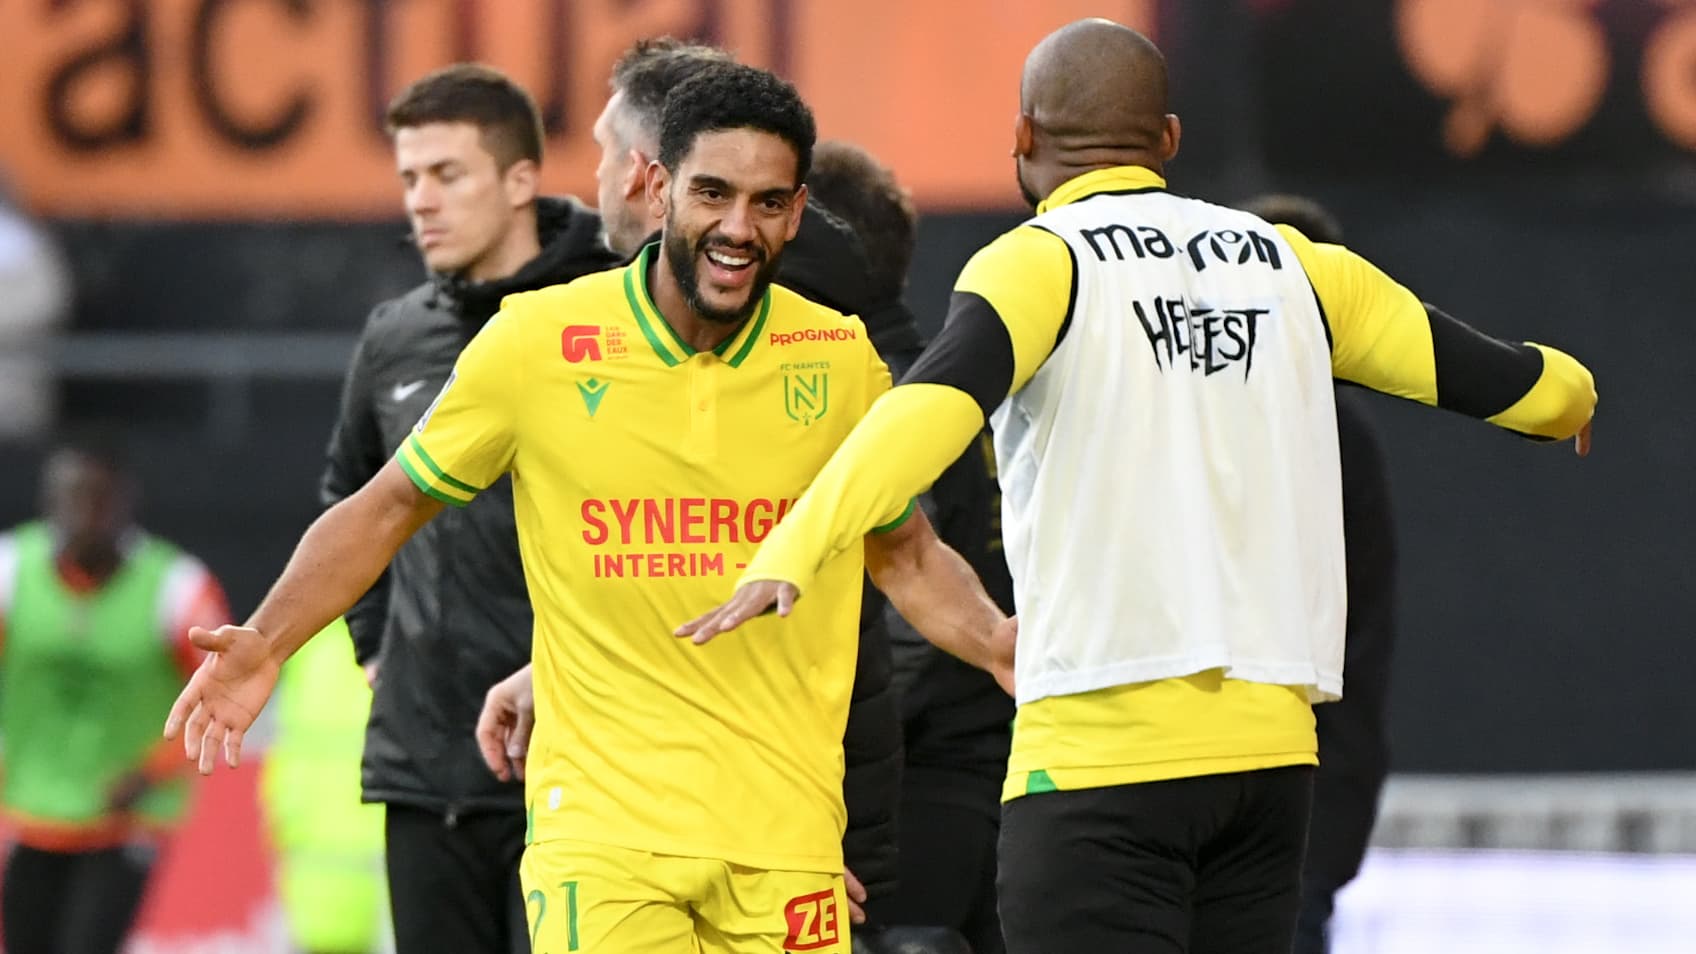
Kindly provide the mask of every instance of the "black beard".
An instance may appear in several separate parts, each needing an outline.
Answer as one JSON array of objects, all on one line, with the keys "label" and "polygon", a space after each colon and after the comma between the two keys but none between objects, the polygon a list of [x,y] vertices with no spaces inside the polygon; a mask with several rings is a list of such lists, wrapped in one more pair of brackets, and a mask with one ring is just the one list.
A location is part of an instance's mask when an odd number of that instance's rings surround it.
[{"label": "black beard", "polygon": [[668,221],[665,238],[662,244],[668,265],[679,284],[687,304],[702,319],[713,324],[732,325],[745,321],[758,306],[775,276],[777,259],[763,260],[758,266],[746,302],[738,308],[725,309],[710,305],[701,294],[696,264],[698,254],[711,247],[725,248],[762,258],[764,254],[755,247],[739,248],[727,242],[716,241],[710,232],[693,249],[674,223]]},{"label": "black beard", "polygon": [[1022,196],[1034,211],[1041,204],[1042,198],[1031,189],[1024,179],[1022,161],[1015,158],[1015,177]]}]

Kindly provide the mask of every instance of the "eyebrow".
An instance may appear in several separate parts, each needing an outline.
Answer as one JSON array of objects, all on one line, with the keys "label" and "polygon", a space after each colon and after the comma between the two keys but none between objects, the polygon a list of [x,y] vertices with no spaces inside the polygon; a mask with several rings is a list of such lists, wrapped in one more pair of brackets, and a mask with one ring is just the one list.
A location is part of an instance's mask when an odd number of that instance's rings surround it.
[{"label": "eyebrow", "polygon": [[[709,188],[732,194],[740,191],[730,182],[719,177],[706,174],[696,174],[690,178],[690,187],[697,189]],[[792,198],[798,190],[785,188],[772,188],[755,193],[755,198],[761,200],[772,198]]]}]

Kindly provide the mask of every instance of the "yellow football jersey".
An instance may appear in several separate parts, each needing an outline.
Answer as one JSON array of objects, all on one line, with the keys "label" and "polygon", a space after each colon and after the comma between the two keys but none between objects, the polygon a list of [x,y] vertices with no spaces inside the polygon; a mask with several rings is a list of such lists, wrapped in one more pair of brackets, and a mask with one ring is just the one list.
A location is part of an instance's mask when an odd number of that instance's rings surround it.
[{"label": "yellow football jersey", "polygon": [[724,600],[753,552],[891,380],[859,322],[773,285],[740,330],[712,352],[697,352],[679,339],[651,302],[645,281],[658,246],[649,246],[631,266],[513,297],[463,352],[451,378],[396,456],[424,493],[461,505],[505,472],[512,474],[521,555],[536,619],[533,650],[538,723],[527,762],[531,841],[572,839],[778,870],[840,871],[842,740],[855,666],[864,551],[857,545],[833,558],[788,618],[764,617],[703,647],[674,637],[673,628]]}]

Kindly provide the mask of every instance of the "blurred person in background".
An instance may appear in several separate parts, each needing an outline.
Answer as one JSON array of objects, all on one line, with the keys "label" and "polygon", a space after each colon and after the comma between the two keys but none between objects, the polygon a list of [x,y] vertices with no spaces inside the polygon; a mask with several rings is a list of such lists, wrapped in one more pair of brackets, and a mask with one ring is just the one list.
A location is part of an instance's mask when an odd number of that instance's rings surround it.
[{"label": "blurred person in background", "polygon": [[274,704],[275,734],[262,765],[261,796],[277,866],[277,889],[292,942],[301,954],[369,954],[379,949],[387,932],[388,910],[384,869],[384,807],[361,801],[360,764],[372,693],[357,662],[345,622],[340,618],[283,666]]},{"label": "blurred person in background", "polygon": [[[861,919],[860,900],[891,895],[897,879],[897,819],[902,751],[889,636],[883,612],[888,600],[867,580],[863,586],[859,651],[849,718],[844,737],[844,792],[849,817],[843,845],[855,922]],[[603,156],[597,169],[598,201],[608,245],[627,261],[655,240],[664,223],[644,195],[648,172],[659,153],[660,117],[671,90],[707,66],[732,60],[726,51],[662,36],[637,42],[617,61],[610,82],[611,95],[593,129]],[[785,246],[775,280],[825,307],[860,317],[878,354],[897,371],[916,356],[922,341],[914,318],[901,302],[899,285],[872,280],[866,251],[852,228],[810,197],[795,238]],[[515,715],[516,699],[528,691],[526,673],[491,696],[489,714]]]},{"label": "blurred person in background", "polygon": [[42,518],[0,534],[0,743],[5,749],[0,805],[17,837],[4,866],[0,924],[8,954],[117,954],[131,930],[160,852],[188,809],[190,781],[176,746],[160,742],[155,726],[201,658],[187,639],[189,628],[221,625],[230,618],[221,587],[202,562],[132,522],[137,487],[111,436],[91,431],[59,442],[46,456],[42,472]]},{"label": "blurred person in background", "polygon": [[[940,926],[958,933],[976,954],[998,954],[1004,949],[995,904],[995,848],[999,827],[1001,782],[1005,774],[1015,705],[990,675],[932,646],[890,608],[887,615],[892,637],[905,752],[900,813],[900,879],[895,894],[868,905],[868,924],[889,929],[883,941],[890,950],[914,937],[916,926]],[[807,185],[814,198],[852,226],[867,250],[875,294],[894,299],[904,294],[917,231],[917,214],[909,195],[886,166],[856,144],[834,141],[819,144]],[[1001,546],[998,490],[987,427],[969,449],[940,475],[921,501],[940,537],[971,563],[989,594],[1006,613],[1013,613],[1012,585]],[[914,354],[883,355],[893,368],[911,366]],[[947,939],[933,936],[926,942],[941,951]]]},{"label": "blurred person in background", "polygon": [[56,330],[67,318],[71,303],[71,275],[63,256],[52,236],[26,213],[0,177],[0,288],[6,291],[0,298],[0,439],[28,439],[43,436],[55,419],[56,391],[48,347]]},{"label": "blurred person in background", "polygon": [[[401,953],[515,954],[529,950],[518,868],[526,831],[522,785],[490,777],[472,735],[485,690],[530,659],[533,617],[519,556],[511,482],[504,477],[467,507],[452,509],[427,525],[400,550],[386,576],[346,615],[357,657],[375,689],[363,758],[363,798],[386,805],[386,854],[395,943]],[[529,94],[499,71],[461,63],[424,76],[397,95],[386,114],[412,237],[431,275],[416,289],[373,308],[348,371],[322,483],[322,502],[331,506],[358,491],[390,460],[447,381],[461,352],[510,294],[557,285],[617,263],[602,241],[598,216],[572,199],[537,195],[544,136],[537,108]]]},{"label": "blurred person in background", "polygon": [[[1314,707],[1319,761],[1315,774],[1306,853],[1302,870],[1301,903],[1294,954],[1325,954],[1329,949],[1329,926],[1337,893],[1358,874],[1377,816],[1379,798],[1388,771],[1389,745],[1387,729],[1389,685],[1396,630],[1396,539],[1387,467],[1362,396],[1354,386],[1338,385],[1335,390],[1342,493],[1347,600],[1343,670],[1344,694],[1340,700]],[[1248,200],[1239,206],[1271,223],[1290,226],[1315,243],[1342,245],[1344,233],[1334,216],[1320,204],[1304,196],[1269,194]]]}]

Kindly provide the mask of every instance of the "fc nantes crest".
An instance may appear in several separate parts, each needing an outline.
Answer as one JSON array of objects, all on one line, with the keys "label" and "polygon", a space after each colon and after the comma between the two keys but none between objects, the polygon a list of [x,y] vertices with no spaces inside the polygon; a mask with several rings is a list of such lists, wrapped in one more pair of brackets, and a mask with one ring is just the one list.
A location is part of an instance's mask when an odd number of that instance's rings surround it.
[{"label": "fc nantes crest", "polygon": [[828,409],[828,372],[821,371],[812,373],[791,373],[784,376],[784,396],[786,413],[792,419],[806,425],[822,418]]}]

